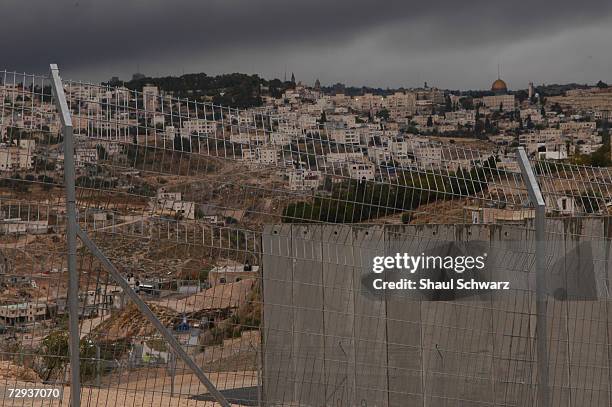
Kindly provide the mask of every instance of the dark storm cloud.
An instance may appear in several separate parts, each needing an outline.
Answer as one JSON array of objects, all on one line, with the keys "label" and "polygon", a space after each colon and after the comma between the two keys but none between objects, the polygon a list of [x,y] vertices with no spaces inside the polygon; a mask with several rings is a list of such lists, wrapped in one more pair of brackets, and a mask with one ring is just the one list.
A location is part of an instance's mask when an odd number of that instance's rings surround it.
[{"label": "dark storm cloud", "polygon": [[[612,14],[612,1],[598,0],[578,4],[574,1],[558,0],[498,2],[481,0],[462,2],[450,0],[417,1],[395,0],[382,1],[364,0],[7,0],[1,9],[0,40],[0,66],[27,71],[39,71],[53,60],[71,68],[71,72],[95,75],[127,74],[141,61],[141,70],[152,74],[148,67],[164,73],[180,73],[180,67],[198,71],[213,67],[219,71],[260,69],[264,75],[270,75],[271,66],[281,66],[284,59],[300,64],[297,68],[306,76],[321,71],[317,64],[319,57],[326,55],[323,65],[331,78],[340,77],[351,65],[342,51],[351,46],[359,53],[358,60],[369,67],[368,57],[386,60],[390,64],[408,63],[416,58],[436,56],[437,63],[445,63],[438,58],[443,53],[470,52],[476,49],[494,46],[499,47],[555,35],[606,21]],[[377,61],[378,70],[394,72],[393,66],[386,67]],[[368,82],[368,78],[356,76],[353,80]],[[458,74],[457,83],[467,82]],[[389,78],[393,83],[401,78]]]}]

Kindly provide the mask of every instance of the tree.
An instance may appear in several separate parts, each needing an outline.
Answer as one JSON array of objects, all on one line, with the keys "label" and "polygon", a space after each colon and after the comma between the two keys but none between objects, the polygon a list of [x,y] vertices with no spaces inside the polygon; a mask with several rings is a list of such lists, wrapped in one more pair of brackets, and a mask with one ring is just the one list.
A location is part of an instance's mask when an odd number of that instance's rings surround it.
[{"label": "tree", "polygon": [[99,145],[96,145],[97,153],[100,160],[104,160],[108,159],[108,157],[106,149],[101,144],[97,144]]},{"label": "tree", "polygon": [[490,133],[492,129],[492,127],[490,119],[487,117],[485,120],[484,126],[484,130],[486,133]]},{"label": "tree", "polygon": [[459,103],[464,110],[473,110],[474,106],[473,103],[473,99],[470,97],[463,97],[459,99]]},{"label": "tree", "polygon": [[596,87],[597,87],[601,89],[603,89],[608,88],[608,84],[600,80],[596,85]]},{"label": "tree", "polygon": [[[58,376],[62,372],[69,360],[69,341],[68,343],[69,334],[67,330],[63,329],[52,332],[44,338],[38,351],[42,359],[42,372],[43,381],[47,381]],[[80,341],[79,352],[81,360],[80,369],[80,375],[83,380],[93,377],[96,373],[96,346],[91,339],[85,338]]]},{"label": "tree", "polygon": [[388,110],[386,109],[382,109],[376,113],[376,117],[378,117],[378,118],[386,121],[389,120],[390,114]]},{"label": "tree", "polygon": [[319,121],[319,123],[321,123],[322,124],[327,122],[326,114],[325,111],[322,111]]},{"label": "tree", "polygon": [[411,222],[412,218],[412,216],[410,212],[406,212],[402,214],[401,218],[401,222],[404,224],[408,224]]},{"label": "tree", "polygon": [[605,143],[595,151],[595,152],[591,154],[588,164],[589,165],[597,167],[606,167],[611,165],[610,152],[610,145],[608,140],[608,143]]},{"label": "tree", "polygon": [[316,196],[310,201],[300,201],[289,204],[284,208],[282,221],[285,223],[322,221],[334,223],[355,223],[370,219],[376,219],[400,212],[412,211],[422,204],[434,202],[442,197],[437,192],[428,190],[426,185],[442,185],[445,181],[439,176],[431,174],[418,177],[408,176],[400,172],[398,176],[398,184],[385,184],[369,181],[350,179],[335,187],[331,195]]},{"label": "tree", "polygon": [[451,100],[450,95],[446,95],[445,98],[445,109],[448,113],[449,112],[453,110],[453,106]]},{"label": "tree", "polygon": [[69,350],[68,339],[68,332],[65,330],[60,330],[52,332],[43,339],[39,352],[42,358],[44,371],[42,372],[43,376],[43,381],[49,381],[52,377],[56,377],[64,368],[68,361]]},{"label": "tree", "polygon": [[174,150],[179,151],[183,151],[190,152],[191,150],[191,140],[187,137],[182,137],[177,134],[174,138],[173,144],[174,148]]},{"label": "tree", "polygon": [[432,127],[433,125],[433,120],[432,116],[429,116],[427,120],[427,127]]}]

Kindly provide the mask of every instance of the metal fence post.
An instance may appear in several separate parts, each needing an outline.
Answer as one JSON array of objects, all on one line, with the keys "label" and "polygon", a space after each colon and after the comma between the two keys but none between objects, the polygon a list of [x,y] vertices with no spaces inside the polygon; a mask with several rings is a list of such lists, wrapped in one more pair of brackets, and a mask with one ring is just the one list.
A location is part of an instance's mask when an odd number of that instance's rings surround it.
[{"label": "metal fence post", "polygon": [[545,202],[531,164],[523,147],[519,147],[517,153],[522,175],[527,187],[530,201],[535,206],[535,237],[536,241],[535,254],[536,290],[536,329],[537,359],[538,407],[550,407],[548,361],[549,363],[547,340],[547,304],[546,281],[546,259]]},{"label": "metal fence post", "polygon": [[77,221],[75,185],[74,144],[72,122],[61,79],[59,75],[59,70],[57,64],[50,64],[52,88],[63,129],[64,163],[64,176],[66,203],[67,225],[66,230],[68,255],[67,262],[69,277],[69,281],[67,298],[69,313],[69,339],[71,382],[71,407],[80,407],[80,347],[78,298],[79,280],[76,258],[76,243]]}]

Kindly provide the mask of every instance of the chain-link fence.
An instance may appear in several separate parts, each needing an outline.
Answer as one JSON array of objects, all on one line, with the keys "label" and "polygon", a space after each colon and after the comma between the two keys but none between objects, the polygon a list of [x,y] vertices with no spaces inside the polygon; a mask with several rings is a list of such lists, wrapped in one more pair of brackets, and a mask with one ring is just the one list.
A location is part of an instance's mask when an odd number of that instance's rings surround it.
[{"label": "chain-link fence", "polygon": [[[45,388],[59,393],[33,399],[43,405],[68,404],[72,390],[83,405],[313,405],[445,406],[609,405],[612,389],[609,302],[608,207],[612,182],[608,169],[531,159],[523,152],[500,148],[466,148],[365,125],[343,133],[327,124],[307,123],[285,112],[259,109],[241,110],[171,96],[150,85],[139,89],[106,86],[0,71],[0,183],[0,275],[2,279],[0,388],[4,405],[30,405],[32,398],[15,398],[10,389]],[[429,289],[410,295],[371,292],[373,257],[401,253],[465,253],[476,248],[491,255],[483,281],[507,280],[512,288],[498,295],[486,289],[472,296],[453,290],[440,297]],[[70,189],[74,190],[74,214],[70,212]],[[77,237],[71,254],[70,236]]]}]

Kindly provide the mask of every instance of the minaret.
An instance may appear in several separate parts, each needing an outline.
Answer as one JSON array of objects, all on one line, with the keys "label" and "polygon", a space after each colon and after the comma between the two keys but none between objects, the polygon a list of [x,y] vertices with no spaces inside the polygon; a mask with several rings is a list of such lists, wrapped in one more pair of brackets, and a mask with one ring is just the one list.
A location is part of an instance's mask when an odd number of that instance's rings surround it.
[{"label": "minaret", "polygon": [[295,78],[295,76],[293,72],[292,71],[291,77],[291,81],[294,85],[296,83]]}]

